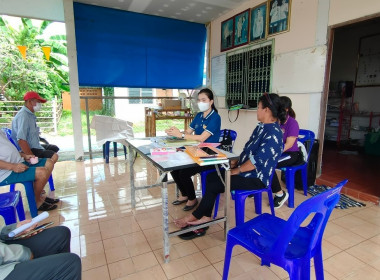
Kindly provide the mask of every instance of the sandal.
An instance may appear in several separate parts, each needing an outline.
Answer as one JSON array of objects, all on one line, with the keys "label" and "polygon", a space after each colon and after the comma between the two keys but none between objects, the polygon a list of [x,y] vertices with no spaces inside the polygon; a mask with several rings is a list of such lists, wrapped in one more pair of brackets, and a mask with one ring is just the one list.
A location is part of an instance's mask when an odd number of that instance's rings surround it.
[{"label": "sandal", "polygon": [[176,200],[171,203],[174,205],[179,205],[187,202],[189,200],[187,199],[183,200]]},{"label": "sandal", "polygon": [[57,205],[51,204],[46,202],[42,202],[44,203],[38,208],[38,211],[49,211],[53,210],[57,208]]},{"label": "sandal", "polygon": [[46,202],[50,204],[55,204],[59,202],[60,200],[61,199],[56,199],[48,197],[45,198],[45,202]]},{"label": "sandal", "polygon": [[197,237],[200,237],[205,235],[207,230],[210,227],[204,227],[206,228],[202,228],[192,231],[182,234],[178,235],[179,237],[180,238],[184,240],[189,240],[193,239]]}]

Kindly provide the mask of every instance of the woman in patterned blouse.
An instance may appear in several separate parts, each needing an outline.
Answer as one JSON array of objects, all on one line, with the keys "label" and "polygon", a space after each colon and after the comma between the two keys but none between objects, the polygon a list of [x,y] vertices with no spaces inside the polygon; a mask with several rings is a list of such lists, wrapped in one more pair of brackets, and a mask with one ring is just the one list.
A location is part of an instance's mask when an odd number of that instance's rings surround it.
[{"label": "woman in patterned blouse", "polygon": [[[282,153],[283,145],[282,132],[279,124],[284,122],[286,118],[286,113],[278,95],[264,93],[259,99],[257,114],[257,119],[259,122],[245,146],[238,160],[231,162],[231,190],[249,190],[266,188],[269,184],[271,174],[274,172],[279,158]],[[195,225],[211,221],[211,216],[217,195],[224,192],[224,186],[217,173],[218,172],[212,172],[207,177],[205,193],[197,209],[191,214],[181,219],[175,220],[175,224],[180,228],[190,225]],[[198,230],[191,233],[195,237],[203,235]],[[224,175],[223,170],[221,170],[222,176]],[[189,233],[184,234],[188,237]]]}]

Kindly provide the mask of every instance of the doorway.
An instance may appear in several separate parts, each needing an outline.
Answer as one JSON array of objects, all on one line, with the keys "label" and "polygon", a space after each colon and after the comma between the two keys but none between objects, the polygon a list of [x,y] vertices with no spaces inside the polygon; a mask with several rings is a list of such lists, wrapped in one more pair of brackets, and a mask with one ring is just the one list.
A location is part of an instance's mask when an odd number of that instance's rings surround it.
[{"label": "doorway", "polygon": [[317,180],[317,184],[324,184],[333,186],[344,178],[350,180],[343,192],[356,198],[379,203],[380,191],[377,172],[380,166],[380,134],[379,130],[380,126],[380,18],[372,19],[332,29],[332,45],[330,49],[331,61],[331,68],[329,78],[326,116],[322,157],[322,174]]}]

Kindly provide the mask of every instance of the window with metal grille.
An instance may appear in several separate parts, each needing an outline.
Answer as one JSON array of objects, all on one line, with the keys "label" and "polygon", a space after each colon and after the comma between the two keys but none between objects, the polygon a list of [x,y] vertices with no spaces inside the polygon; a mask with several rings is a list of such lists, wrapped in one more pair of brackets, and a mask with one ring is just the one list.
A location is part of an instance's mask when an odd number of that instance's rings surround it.
[{"label": "window with metal grille", "polygon": [[259,97],[265,92],[270,92],[270,85],[272,65],[272,41],[267,41],[265,43],[248,47],[227,53],[226,61],[227,65],[226,78],[226,102],[228,107],[238,104],[242,104],[247,106],[250,108],[257,108]]},{"label": "window with metal grille", "polygon": [[[132,97],[153,97],[153,89],[151,88],[129,88],[129,96]],[[150,99],[129,99],[129,104],[152,104],[154,100]]]}]

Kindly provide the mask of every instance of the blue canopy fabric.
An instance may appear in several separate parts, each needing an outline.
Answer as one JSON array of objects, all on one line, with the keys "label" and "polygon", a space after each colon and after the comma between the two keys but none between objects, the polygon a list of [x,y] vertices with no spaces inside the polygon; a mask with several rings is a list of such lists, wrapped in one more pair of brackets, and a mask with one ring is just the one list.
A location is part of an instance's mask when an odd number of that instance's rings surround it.
[{"label": "blue canopy fabric", "polygon": [[130,12],[78,3],[74,3],[74,10],[79,82],[80,86],[128,87],[147,88],[196,88],[202,86],[206,37],[206,27],[202,24]]}]

